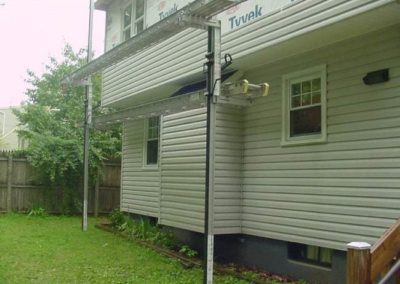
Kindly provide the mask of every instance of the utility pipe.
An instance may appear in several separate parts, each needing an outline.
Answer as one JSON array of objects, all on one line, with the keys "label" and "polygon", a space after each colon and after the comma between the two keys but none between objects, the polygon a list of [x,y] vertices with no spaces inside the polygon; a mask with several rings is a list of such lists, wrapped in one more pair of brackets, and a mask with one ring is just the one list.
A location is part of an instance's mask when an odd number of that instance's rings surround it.
[{"label": "utility pipe", "polygon": [[[85,110],[84,133],[84,174],[83,197],[83,204],[82,227],[82,231],[87,231],[88,225],[88,198],[89,176],[89,160],[90,138],[90,129],[92,121],[92,106],[91,108],[92,100],[92,87],[90,77],[89,77],[86,84],[85,93]],[[88,64],[92,59],[92,45],[93,23],[94,0],[90,0],[89,15],[89,24],[88,39],[87,60]]]},{"label": "utility pipe", "polygon": [[213,284],[214,248],[214,228],[213,223],[214,217],[213,211],[214,189],[214,171],[215,131],[216,101],[217,98],[220,94],[221,72],[221,24],[218,20],[218,27],[212,26],[208,27],[208,51],[206,56],[207,60],[207,112],[206,135],[206,167],[205,190],[205,204],[204,227],[204,240],[203,283],[206,284]]}]

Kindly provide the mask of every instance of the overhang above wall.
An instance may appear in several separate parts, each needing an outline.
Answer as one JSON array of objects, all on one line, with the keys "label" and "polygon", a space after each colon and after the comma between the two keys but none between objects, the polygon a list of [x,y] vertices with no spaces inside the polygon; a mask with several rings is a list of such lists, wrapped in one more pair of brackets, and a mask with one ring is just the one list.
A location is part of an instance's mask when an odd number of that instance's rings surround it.
[{"label": "overhang above wall", "polygon": [[95,9],[100,10],[106,11],[111,3],[114,1],[112,0],[97,0],[95,3]]},{"label": "overhang above wall", "polygon": [[219,26],[218,22],[211,18],[214,16],[246,0],[195,0],[171,15],[165,18],[110,50],[99,57],[91,61],[84,66],[65,77],[62,81],[61,85],[78,85],[85,84],[86,79],[93,74],[104,70],[134,55],[144,51],[172,37],[189,28],[194,28],[205,29],[209,26]]},{"label": "overhang above wall", "polygon": [[[298,22],[293,23],[289,33],[287,29],[282,28],[282,31],[275,31],[272,25],[277,21],[284,22],[285,18],[279,14],[264,18],[265,23],[256,22],[241,29],[248,31],[251,26],[257,32],[244,33],[242,39],[246,43],[239,45],[233,45],[223,52],[232,53],[233,61],[231,67],[244,73],[290,57],[298,55],[371,32],[395,25],[400,23],[400,5],[393,1],[377,1],[370,4],[381,5],[376,7],[364,7],[347,13],[343,13],[338,17],[324,18],[322,13],[314,16],[322,19],[315,21],[305,17],[304,21],[313,23],[300,28]],[[157,81],[150,87],[146,86],[140,91],[133,91],[129,96],[120,98],[111,102],[106,101],[105,105],[110,107],[123,108],[129,105],[135,105],[165,98],[170,95],[170,90],[176,91],[183,86],[203,79],[204,75],[200,70],[203,62],[195,62],[198,72],[193,67],[187,73],[161,82]],[[299,8],[303,2],[299,2]]]},{"label": "overhang above wall", "polygon": [[288,57],[300,54],[355,37],[391,26],[400,24],[400,5],[395,2],[390,3],[354,16],[344,15],[342,20],[332,19],[332,23],[321,27],[317,24],[308,27],[308,32],[301,34],[288,34],[287,37],[282,37],[278,39],[269,41],[264,43],[264,48],[260,50],[260,45],[248,46],[255,51],[245,56],[232,50],[230,52],[234,55],[235,63],[234,68],[244,71],[249,70],[262,65],[270,64]]}]

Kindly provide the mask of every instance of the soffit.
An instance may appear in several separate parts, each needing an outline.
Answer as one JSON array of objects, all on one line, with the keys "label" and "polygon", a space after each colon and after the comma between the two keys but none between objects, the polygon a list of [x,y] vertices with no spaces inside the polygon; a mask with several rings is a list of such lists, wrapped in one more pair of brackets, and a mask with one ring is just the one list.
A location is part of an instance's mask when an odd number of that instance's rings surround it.
[{"label": "soffit", "polygon": [[100,10],[106,11],[111,3],[114,1],[112,0],[97,0],[95,3],[95,9]]}]

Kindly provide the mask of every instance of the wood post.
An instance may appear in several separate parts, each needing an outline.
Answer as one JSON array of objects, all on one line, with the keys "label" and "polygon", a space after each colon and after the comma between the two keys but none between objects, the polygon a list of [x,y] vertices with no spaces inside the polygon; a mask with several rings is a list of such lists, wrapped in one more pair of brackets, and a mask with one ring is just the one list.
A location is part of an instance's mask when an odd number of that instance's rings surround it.
[{"label": "wood post", "polygon": [[364,242],[353,242],[348,244],[347,245],[347,284],[371,284],[371,251],[370,253],[371,245]]},{"label": "wood post", "polygon": [[97,217],[98,217],[99,205],[99,188],[100,180],[99,182],[100,176],[99,172],[98,172],[95,184],[94,201],[94,216]]},{"label": "wood post", "polygon": [[13,162],[11,153],[8,157],[7,172],[7,212],[12,212],[12,166]]}]

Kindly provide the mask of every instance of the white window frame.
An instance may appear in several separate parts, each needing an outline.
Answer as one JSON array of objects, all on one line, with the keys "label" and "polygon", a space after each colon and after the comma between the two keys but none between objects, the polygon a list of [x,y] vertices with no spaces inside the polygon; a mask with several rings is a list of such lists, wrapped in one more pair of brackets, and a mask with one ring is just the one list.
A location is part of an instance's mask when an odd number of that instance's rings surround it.
[{"label": "white window frame", "polygon": [[[144,9],[142,17],[136,18],[136,4],[137,0],[129,0],[122,10],[121,13],[121,42],[125,42],[128,38],[124,39],[124,34],[127,29],[130,28],[130,37],[131,37],[137,34],[137,23],[142,20],[143,20],[143,30],[147,29],[146,28],[146,19],[147,1],[145,0],[144,3]],[[124,27],[124,14],[125,10],[130,6],[131,6],[131,22],[129,26]]]},{"label": "white window frame", "polygon": [[132,5],[134,14],[132,15],[135,17],[132,17],[133,21],[132,25],[134,33],[135,36],[138,32],[137,31],[137,23],[142,20],[143,20],[143,29],[144,31],[146,27],[145,24],[146,4],[146,0],[143,1],[143,15],[137,18],[136,17],[136,6],[137,8],[136,2],[139,0],[134,0],[134,5]]},{"label": "white window frame", "polygon": [[[121,12],[121,42],[123,42],[127,40],[131,37],[132,37],[132,20],[134,15],[133,14],[133,1],[130,0],[123,8]],[[129,25],[127,26],[125,26],[125,13],[126,9],[130,6],[131,6],[131,21]],[[128,29],[130,29],[130,34],[129,38],[124,38],[125,32]]]},{"label": "white window frame", "polygon": [[[327,141],[326,112],[326,92],[327,94],[326,85],[326,64],[295,72],[287,74],[282,77],[282,131],[281,146],[300,145],[307,144],[324,143]],[[290,89],[292,84],[302,81],[311,80],[311,79],[320,78],[321,80],[321,133],[313,134],[301,135],[293,137],[290,136],[290,118],[291,104]]]},{"label": "white window frame", "polygon": [[2,124],[2,128],[1,130],[3,131],[0,131],[0,136],[4,136],[5,132],[5,126],[6,116],[5,112],[0,111],[0,117],[2,117],[2,122],[0,119],[0,124]]},{"label": "white window frame", "polygon": [[148,138],[149,124],[149,119],[154,117],[156,116],[151,116],[153,117],[149,117],[144,120],[144,126],[143,155],[143,168],[148,169],[157,169],[159,168],[160,160],[160,155],[161,127],[162,120],[161,116],[158,116],[159,121],[158,138],[157,162],[156,164],[147,164],[147,153],[148,149],[147,145],[149,140]]}]

